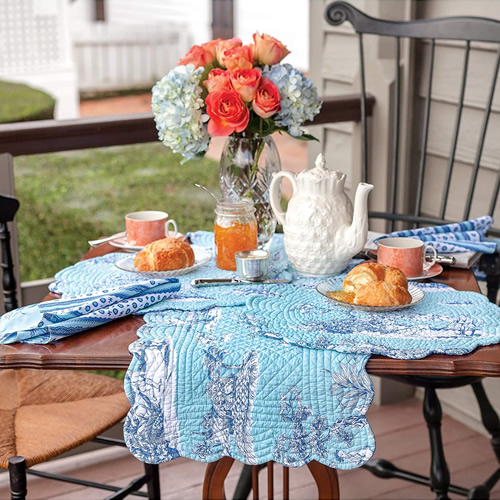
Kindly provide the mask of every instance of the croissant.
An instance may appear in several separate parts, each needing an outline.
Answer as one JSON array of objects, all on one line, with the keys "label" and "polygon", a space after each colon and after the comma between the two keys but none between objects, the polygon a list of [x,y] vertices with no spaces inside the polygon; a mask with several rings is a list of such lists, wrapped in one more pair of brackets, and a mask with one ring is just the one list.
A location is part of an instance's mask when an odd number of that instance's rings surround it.
[{"label": "croissant", "polygon": [[396,268],[372,262],[369,262],[358,265],[349,272],[343,282],[343,291],[354,294],[353,303],[362,305],[375,306],[387,306],[408,304],[413,300],[408,290],[408,282],[404,273]]},{"label": "croissant", "polygon": [[174,238],[164,238],[148,244],[138,253],[134,259],[134,267],[140,271],[167,271],[180,269],[192,266],[195,260],[194,253],[190,245],[184,241]]}]

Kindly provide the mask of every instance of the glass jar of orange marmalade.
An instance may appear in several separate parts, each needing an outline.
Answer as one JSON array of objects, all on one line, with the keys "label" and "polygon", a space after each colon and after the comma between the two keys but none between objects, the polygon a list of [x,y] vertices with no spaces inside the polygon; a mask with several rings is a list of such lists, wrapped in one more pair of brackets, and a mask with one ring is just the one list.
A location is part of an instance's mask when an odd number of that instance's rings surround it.
[{"label": "glass jar of orange marmalade", "polygon": [[227,199],[222,199],[218,202],[215,210],[216,216],[214,224],[215,245],[216,253],[216,264],[218,268],[226,270],[236,270],[235,253],[239,251],[257,250],[257,223],[255,215],[255,209],[252,200],[244,198],[239,200]]}]

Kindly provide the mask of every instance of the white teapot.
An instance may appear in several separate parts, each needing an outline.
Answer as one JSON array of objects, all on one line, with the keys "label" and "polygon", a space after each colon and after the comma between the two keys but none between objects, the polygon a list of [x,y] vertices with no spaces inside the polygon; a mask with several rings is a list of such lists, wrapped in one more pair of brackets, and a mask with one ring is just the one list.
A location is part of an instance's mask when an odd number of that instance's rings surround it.
[{"label": "white teapot", "polygon": [[[326,168],[324,156],[320,154],[316,159],[315,168],[305,170],[296,175],[288,170],[274,174],[270,187],[270,202],[278,220],[283,225],[285,249],[290,262],[299,273],[308,276],[319,277],[336,275],[344,270],[354,255],[362,250],[366,242],[368,230],[368,220],[367,197],[374,186],[366,183],[359,183],[355,196],[354,211],[350,200],[344,191],[346,175],[339,171],[333,171]],[[288,178],[292,184],[293,194],[286,213],[282,210],[279,195],[279,184],[282,177]]]}]

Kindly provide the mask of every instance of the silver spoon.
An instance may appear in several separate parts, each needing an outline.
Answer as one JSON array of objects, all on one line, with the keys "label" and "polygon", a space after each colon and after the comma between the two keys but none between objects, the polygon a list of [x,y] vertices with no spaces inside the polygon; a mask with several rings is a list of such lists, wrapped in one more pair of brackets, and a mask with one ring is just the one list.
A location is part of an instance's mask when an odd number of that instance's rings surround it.
[{"label": "silver spoon", "polygon": [[88,243],[91,247],[99,246],[100,245],[107,242],[119,239],[124,237],[124,234],[120,234],[119,236],[115,235],[108,237],[96,240],[89,240]]},{"label": "silver spoon", "polygon": [[219,200],[218,199],[214,193],[209,190],[209,189],[202,185],[195,183],[194,185],[199,188],[203,189],[204,190],[215,199],[216,202],[218,203]]}]

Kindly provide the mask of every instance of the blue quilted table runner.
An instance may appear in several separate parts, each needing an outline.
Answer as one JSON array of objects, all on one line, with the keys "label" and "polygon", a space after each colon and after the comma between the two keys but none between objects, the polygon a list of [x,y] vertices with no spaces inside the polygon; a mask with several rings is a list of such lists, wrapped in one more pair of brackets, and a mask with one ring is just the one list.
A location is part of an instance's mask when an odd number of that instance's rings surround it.
[{"label": "blue quilted table runner", "polygon": [[[228,455],[250,465],[273,460],[288,466],[300,466],[312,460],[340,469],[350,469],[364,464],[374,453],[375,441],[365,414],[373,398],[373,387],[364,366],[373,353],[404,359],[420,358],[433,353],[464,354],[478,346],[500,342],[500,309],[478,293],[455,291],[443,285],[421,284],[425,293],[424,300],[412,307],[389,313],[368,313],[340,307],[316,292],[315,288],[321,280],[299,276],[288,268],[281,237],[277,235],[273,241],[271,273],[274,277],[292,276],[292,283],[276,285],[246,285],[194,288],[189,285],[192,278],[232,275],[216,268],[213,261],[192,273],[179,277],[180,289],[161,302],[142,310],[146,324],[137,331],[139,339],[130,346],[133,358],[125,379],[125,391],[132,405],[125,424],[125,438],[132,453],[142,462],[159,463],[181,456],[208,462]],[[118,280],[133,281],[138,275],[119,270],[114,264],[120,255],[113,254],[80,263],[59,273],[52,289],[68,296]],[[198,232],[191,235],[194,243],[212,248],[213,234]],[[345,273],[337,278],[340,288]]]}]

